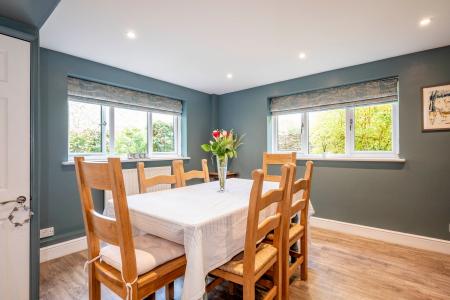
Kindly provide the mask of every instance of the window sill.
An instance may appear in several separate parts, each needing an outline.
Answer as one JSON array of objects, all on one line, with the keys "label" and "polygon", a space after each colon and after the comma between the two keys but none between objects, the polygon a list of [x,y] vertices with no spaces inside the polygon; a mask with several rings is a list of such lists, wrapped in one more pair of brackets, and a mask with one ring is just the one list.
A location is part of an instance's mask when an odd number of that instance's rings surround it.
[{"label": "window sill", "polygon": [[[121,158],[121,162],[124,163],[138,162],[155,161],[163,161],[182,160],[188,160],[191,158],[187,156],[153,156],[155,157],[147,158],[131,159],[125,158]],[[92,159],[86,158],[86,161],[101,162],[106,162],[106,158],[94,159]],[[74,165],[74,160],[67,160],[69,161],[64,161],[63,160],[62,165],[68,166],[70,165]]]},{"label": "window sill", "polygon": [[359,162],[382,162],[401,163],[405,163],[407,159],[396,157],[331,157],[309,156],[299,156],[298,155],[297,160],[302,160],[323,161],[338,161]]}]

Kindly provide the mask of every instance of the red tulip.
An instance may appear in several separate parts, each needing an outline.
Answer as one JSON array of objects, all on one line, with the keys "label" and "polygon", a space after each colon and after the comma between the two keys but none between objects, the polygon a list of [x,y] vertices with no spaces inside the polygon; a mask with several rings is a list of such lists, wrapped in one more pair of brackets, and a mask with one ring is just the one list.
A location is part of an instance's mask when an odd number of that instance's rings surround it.
[{"label": "red tulip", "polygon": [[212,133],[213,137],[217,139],[220,135],[220,132],[218,130],[214,130]]}]

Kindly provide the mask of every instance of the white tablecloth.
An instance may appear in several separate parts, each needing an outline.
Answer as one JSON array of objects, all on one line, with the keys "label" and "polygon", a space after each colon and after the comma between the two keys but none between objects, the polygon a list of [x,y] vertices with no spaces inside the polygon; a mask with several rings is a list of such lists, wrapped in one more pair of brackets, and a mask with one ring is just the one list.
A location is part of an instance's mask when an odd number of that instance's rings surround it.
[{"label": "white tablecloth", "polygon": [[[205,276],[212,270],[225,263],[244,249],[244,245],[249,197],[253,180],[232,178],[227,180],[226,192],[218,193],[218,182],[213,182],[195,185],[174,189],[128,196],[128,205],[133,226],[140,231],[152,234],[184,245],[187,259],[187,264],[184,282],[182,299],[194,300],[201,298],[205,291]],[[279,187],[278,183],[264,182],[263,191]],[[105,214],[111,216],[115,214],[110,200],[105,208]],[[262,212],[261,219],[274,212],[276,206],[272,206]]]}]

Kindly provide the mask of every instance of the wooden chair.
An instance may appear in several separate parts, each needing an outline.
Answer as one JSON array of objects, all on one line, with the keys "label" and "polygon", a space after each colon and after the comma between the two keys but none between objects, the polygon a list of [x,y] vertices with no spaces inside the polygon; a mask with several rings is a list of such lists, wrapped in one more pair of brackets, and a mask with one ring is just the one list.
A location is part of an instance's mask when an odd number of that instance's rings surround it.
[{"label": "wooden chair", "polygon": [[[230,261],[218,268],[210,272],[210,275],[217,277],[209,286],[215,286],[217,281],[226,280],[243,286],[243,300],[251,300],[255,299],[255,285],[266,272],[270,271],[273,275],[273,283],[270,288],[264,299],[276,299],[281,300],[281,269],[282,233],[282,212],[286,210],[287,200],[287,187],[291,172],[292,166],[284,165],[281,171],[282,177],[279,188],[271,190],[261,196],[262,191],[264,175],[262,170],[255,170],[252,172],[253,184],[250,196],[246,234],[244,251],[237,255]],[[260,222],[259,217],[261,211],[273,203],[279,203],[275,214],[268,217]],[[270,231],[274,231],[274,239],[272,244],[259,243]],[[267,281],[263,284],[267,287]]]},{"label": "wooden chair", "polygon": [[[75,157],[75,163],[76,173],[88,245],[88,260],[85,265],[89,268],[89,299],[96,300],[101,298],[100,282],[124,299],[141,299],[148,296],[153,300],[155,291],[173,281],[177,278],[184,275],[186,264],[183,246],[174,243],[151,235],[140,236],[133,239],[120,159],[110,157],[106,163],[85,162],[83,157]],[[91,189],[104,190],[112,190],[115,214],[115,220],[95,212],[92,199]],[[110,244],[100,249],[100,240]]]},{"label": "wooden chair", "polygon": [[264,177],[266,181],[280,182],[281,178],[281,176],[277,175],[269,175],[268,170],[269,166],[272,165],[280,165],[280,166],[285,164],[290,163],[296,164],[296,152],[286,153],[270,153],[264,152],[263,155],[263,167]]},{"label": "wooden chair", "polygon": [[208,168],[207,161],[206,159],[202,159],[201,164],[202,162],[202,171],[196,170],[192,170],[188,172],[184,172],[184,168],[183,161],[181,160],[174,160],[173,163],[174,173],[177,178],[177,182],[176,187],[181,187],[186,186],[186,181],[193,179],[202,179],[205,183],[210,181]]},{"label": "wooden chair", "polygon": [[[282,266],[283,299],[289,299],[289,282],[290,278],[299,267],[301,271],[301,279],[306,281],[308,276],[308,271],[307,267],[308,261],[308,211],[310,199],[310,195],[313,166],[313,161],[307,161],[304,177],[295,181],[296,166],[292,164],[293,171],[293,175],[288,185],[287,191],[288,199],[288,204],[284,213],[285,217],[283,227],[284,230],[282,246],[283,251],[282,260],[283,268]],[[297,214],[301,214],[300,224],[295,223],[291,223],[292,217]],[[273,234],[269,234],[265,242],[270,243],[275,240]],[[292,246],[298,242],[300,240],[300,251],[294,250]],[[302,195],[299,200],[293,200],[295,194]],[[293,263],[290,264],[291,258],[294,258]]]},{"label": "wooden chair", "polygon": [[[137,163],[137,167],[139,186],[139,193],[146,193],[148,189],[157,185],[164,184],[173,184],[177,185],[177,177],[174,175],[158,175],[153,177],[147,178],[146,179],[145,172],[144,164],[143,162],[139,162]],[[173,162],[172,165],[172,169],[175,170],[175,167]]]}]

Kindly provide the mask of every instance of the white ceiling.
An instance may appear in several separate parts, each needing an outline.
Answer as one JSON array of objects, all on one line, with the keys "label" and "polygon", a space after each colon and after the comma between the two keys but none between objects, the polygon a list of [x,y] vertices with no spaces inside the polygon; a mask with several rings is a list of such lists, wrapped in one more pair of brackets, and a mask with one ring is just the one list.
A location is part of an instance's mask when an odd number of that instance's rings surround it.
[{"label": "white ceiling", "polygon": [[[41,43],[43,47],[66,53],[159,79],[209,93],[221,94],[302,76],[450,44],[450,0],[285,0],[281,1],[241,0],[214,1],[208,0],[134,0],[122,1],[100,0],[62,0],[40,31]],[[418,24],[423,17],[432,17],[432,23],[423,29]],[[125,37],[127,30],[135,30],[137,37],[134,41]],[[303,60],[298,58],[299,52],[305,52],[308,57]],[[227,79],[226,73],[233,73],[233,79]]]}]

